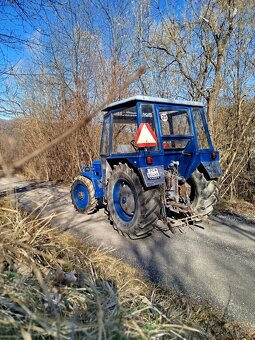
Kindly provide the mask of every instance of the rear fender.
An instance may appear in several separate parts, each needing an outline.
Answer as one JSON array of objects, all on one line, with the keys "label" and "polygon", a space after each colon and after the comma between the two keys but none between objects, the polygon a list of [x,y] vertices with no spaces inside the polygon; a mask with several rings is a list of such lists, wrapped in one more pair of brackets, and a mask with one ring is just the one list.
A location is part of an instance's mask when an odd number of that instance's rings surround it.
[{"label": "rear fender", "polygon": [[200,166],[199,167],[208,179],[215,179],[220,177],[221,175],[222,177],[223,172],[220,165],[219,161],[210,161],[206,162],[201,162]]},{"label": "rear fender", "polygon": [[87,178],[92,181],[95,192],[95,198],[103,198],[104,196],[102,180],[102,175],[101,162],[98,160],[93,161],[93,162],[91,167],[86,166],[82,166],[82,170],[79,174]]},{"label": "rear fender", "polygon": [[79,174],[87,178],[92,181],[95,192],[95,198],[102,198],[104,196],[103,191],[102,185],[100,181],[100,178],[94,175],[93,173],[89,172],[83,172],[83,171]]}]

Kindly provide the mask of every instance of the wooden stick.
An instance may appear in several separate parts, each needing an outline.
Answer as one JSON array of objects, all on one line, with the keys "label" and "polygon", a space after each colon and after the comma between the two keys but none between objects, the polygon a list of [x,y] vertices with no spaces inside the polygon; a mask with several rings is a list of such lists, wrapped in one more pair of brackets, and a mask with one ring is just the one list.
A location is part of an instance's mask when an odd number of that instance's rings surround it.
[{"label": "wooden stick", "polygon": [[[118,89],[114,89],[111,94],[109,94],[105,101],[96,107],[89,115],[85,117],[73,126],[44,146],[35,150],[31,153],[25,156],[19,160],[12,163],[10,167],[8,167],[8,174],[12,175],[18,170],[22,169],[24,165],[35,157],[47,151],[54,146],[61,142],[73,133],[88,123],[97,113],[101,111],[115,99],[116,95],[126,89],[129,85],[140,77],[145,73],[145,66],[142,66],[130,75],[122,85],[120,85]],[[6,175],[5,171],[0,172],[0,178]]]}]

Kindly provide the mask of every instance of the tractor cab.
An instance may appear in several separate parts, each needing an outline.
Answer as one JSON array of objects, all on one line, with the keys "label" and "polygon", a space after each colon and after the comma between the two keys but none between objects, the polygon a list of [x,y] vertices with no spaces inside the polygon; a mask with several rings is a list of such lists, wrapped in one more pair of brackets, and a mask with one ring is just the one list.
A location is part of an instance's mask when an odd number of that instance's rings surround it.
[{"label": "tractor cab", "polygon": [[219,162],[219,153],[213,146],[205,116],[203,106],[200,102],[178,101],[145,96],[136,96],[113,103],[104,109],[104,117],[100,149],[100,160],[93,161],[91,166],[84,166],[79,176],[74,180],[71,190],[72,202],[78,211],[84,213],[92,213],[97,209],[99,201],[104,200],[108,217],[115,229],[131,238],[138,238],[145,237],[151,234],[153,230],[159,229],[159,220],[163,223],[162,231],[192,225],[201,220],[199,216],[206,216],[211,213],[216,202],[218,193],[217,180],[222,173]]},{"label": "tractor cab", "polygon": [[209,132],[202,103],[198,102],[177,101],[160,98],[141,96],[135,96],[112,104],[105,108],[104,123],[100,150],[100,154],[103,160],[107,159],[110,164],[114,164],[117,159],[125,159],[134,168],[162,165],[166,170],[172,162],[179,162],[179,173],[187,179],[192,173],[200,164],[204,164],[207,170],[211,172],[211,176],[219,177],[220,173],[219,167],[215,165],[219,158],[219,153],[214,149]]}]

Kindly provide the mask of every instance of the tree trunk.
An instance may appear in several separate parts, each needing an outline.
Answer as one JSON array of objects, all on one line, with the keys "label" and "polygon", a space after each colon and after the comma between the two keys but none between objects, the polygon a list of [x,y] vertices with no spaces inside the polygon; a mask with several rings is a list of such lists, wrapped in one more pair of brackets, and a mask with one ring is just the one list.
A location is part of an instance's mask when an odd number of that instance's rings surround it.
[{"label": "tree trunk", "polygon": [[215,69],[215,77],[213,87],[209,97],[208,104],[207,113],[208,123],[212,130],[213,133],[214,129],[214,123],[217,104],[217,98],[220,90],[221,82],[221,73],[224,57],[224,53],[225,43],[224,46],[218,46],[218,52],[217,61]]}]

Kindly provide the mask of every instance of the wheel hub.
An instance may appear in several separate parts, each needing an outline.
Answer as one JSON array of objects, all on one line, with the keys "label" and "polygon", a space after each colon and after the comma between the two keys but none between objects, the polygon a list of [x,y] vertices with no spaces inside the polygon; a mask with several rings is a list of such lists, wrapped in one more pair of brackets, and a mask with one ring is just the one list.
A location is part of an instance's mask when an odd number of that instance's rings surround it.
[{"label": "wheel hub", "polygon": [[135,214],[136,204],[135,190],[132,186],[128,181],[123,179],[120,179],[116,181],[116,182],[113,189],[113,201],[115,209],[116,212],[120,219],[124,221],[125,222],[131,222]]},{"label": "wheel hub", "polygon": [[84,199],[84,192],[80,191],[78,193],[78,199],[80,200]]},{"label": "wheel hub", "polygon": [[124,182],[122,182],[119,191],[119,197],[120,205],[124,212],[129,215],[131,216],[134,215],[135,207],[135,201],[133,193],[131,188]]}]

